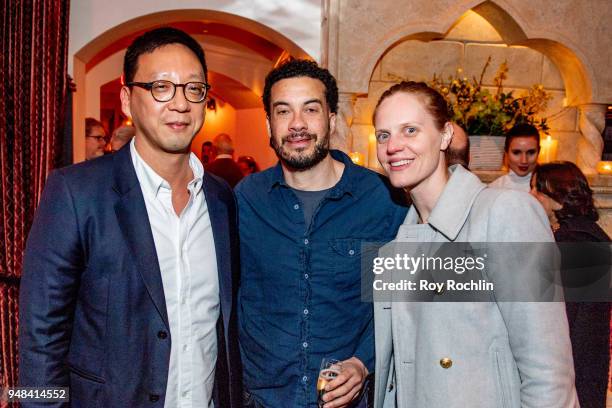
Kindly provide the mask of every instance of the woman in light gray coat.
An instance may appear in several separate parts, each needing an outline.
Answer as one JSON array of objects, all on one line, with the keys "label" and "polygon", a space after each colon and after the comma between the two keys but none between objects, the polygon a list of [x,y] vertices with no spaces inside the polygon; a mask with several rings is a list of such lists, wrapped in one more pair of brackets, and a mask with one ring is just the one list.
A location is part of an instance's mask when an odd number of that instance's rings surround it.
[{"label": "woman in light gray coat", "polygon": [[[375,407],[432,408],[577,407],[572,357],[564,305],[558,302],[539,303],[519,302],[385,302],[375,302],[376,364],[375,369]],[[444,152],[451,140],[453,134],[444,99],[435,91],[423,83],[404,82],[390,88],[381,96],[374,114],[378,158],[394,186],[404,188],[409,192],[414,203],[398,233],[396,242],[554,242],[547,219],[538,202],[524,192],[488,188],[474,175],[460,166],[446,167]],[[542,260],[526,254],[522,257],[508,257],[505,270],[530,271]]]}]

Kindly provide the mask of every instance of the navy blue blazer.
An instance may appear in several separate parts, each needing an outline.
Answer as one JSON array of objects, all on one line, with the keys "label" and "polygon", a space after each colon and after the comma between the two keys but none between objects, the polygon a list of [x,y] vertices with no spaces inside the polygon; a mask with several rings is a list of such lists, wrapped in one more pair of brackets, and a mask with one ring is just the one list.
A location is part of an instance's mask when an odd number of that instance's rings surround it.
[{"label": "navy blue blazer", "polygon": [[[132,162],[128,145],[115,154],[54,171],[49,177],[27,241],[20,295],[20,386],[70,386],[71,407],[163,407],[168,374],[171,338],[159,265],[143,196]],[[221,314],[217,325],[218,349],[214,395],[215,407],[241,407],[241,369],[238,342],[235,302],[239,276],[235,197],[225,182],[205,172],[203,186],[211,221],[218,264]]]}]

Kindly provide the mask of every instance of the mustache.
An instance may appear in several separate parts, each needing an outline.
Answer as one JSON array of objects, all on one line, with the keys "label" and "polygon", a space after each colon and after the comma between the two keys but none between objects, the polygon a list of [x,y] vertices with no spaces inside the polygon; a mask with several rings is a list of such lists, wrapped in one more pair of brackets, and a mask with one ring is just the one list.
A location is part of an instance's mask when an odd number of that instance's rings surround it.
[{"label": "mustache", "polygon": [[301,131],[303,132],[297,132],[291,133],[282,137],[282,144],[284,144],[293,139],[317,139],[317,135],[314,133],[310,133],[306,131]]}]

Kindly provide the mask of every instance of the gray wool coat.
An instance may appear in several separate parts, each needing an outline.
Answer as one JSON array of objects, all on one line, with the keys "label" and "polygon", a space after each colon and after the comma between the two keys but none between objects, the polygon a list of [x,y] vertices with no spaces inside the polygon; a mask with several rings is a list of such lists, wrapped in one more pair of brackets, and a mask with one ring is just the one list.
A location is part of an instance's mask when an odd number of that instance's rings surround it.
[{"label": "gray wool coat", "polygon": [[[374,303],[376,356],[375,373],[375,408],[399,407],[404,408],[508,408],[523,407],[544,408],[579,407],[574,382],[573,361],[564,304],[560,302],[412,302],[379,301]],[[546,215],[538,202],[527,193],[486,187],[476,176],[460,166],[452,166],[449,181],[431,214],[427,224],[419,224],[416,209],[412,206],[394,242],[554,242]],[[507,259],[519,269],[526,270],[537,266],[537,260],[526,256]]]}]

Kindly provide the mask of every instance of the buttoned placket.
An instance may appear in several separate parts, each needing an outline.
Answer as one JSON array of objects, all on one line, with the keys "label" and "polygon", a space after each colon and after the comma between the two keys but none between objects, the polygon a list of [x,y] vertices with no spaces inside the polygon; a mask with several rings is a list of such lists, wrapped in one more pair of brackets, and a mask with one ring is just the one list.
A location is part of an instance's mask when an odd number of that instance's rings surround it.
[{"label": "buttoned placket", "polygon": [[[300,237],[301,243],[300,255],[301,259],[300,262],[303,267],[301,271],[302,279],[300,286],[300,292],[302,300],[302,309],[300,327],[300,337],[298,340],[301,351],[300,371],[302,375],[300,380],[302,384],[303,394],[300,398],[304,402],[306,397],[305,392],[308,387],[307,364],[309,354],[307,349],[309,328],[308,325],[308,315],[310,284],[308,280],[310,264],[310,249],[308,246],[309,241],[308,236],[309,232],[307,228]],[[286,197],[289,201],[290,212],[293,212],[292,217],[296,225],[304,225],[304,214],[300,202],[295,193],[288,188],[288,186],[284,186],[283,193],[286,193]]]},{"label": "buttoned placket", "polygon": [[[302,244],[304,257],[303,285],[303,296],[302,323],[301,338],[299,339],[303,357],[301,366],[302,376],[302,381],[304,393],[304,400],[306,400],[306,394],[311,388],[307,385],[313,381],[307,376],[309,358],[308,341],[310,337],[309,317],[310,297],[311,287],[308,278],[311,266],[310,263],[310,255],[311,249],[309,245],[310,228],[308,228],[305,233]],[[315,215],[313,214],[313,220]]]},{"label": "buttoned placket", "polygon": [[[309,354],[308,345],[309,347],[309,315],[310,293],[311,289],[309,280],[310,274],[310,240],[311,226],[305,226],[303,209],[298,198],[288,185],[281,183],[279,187],[282,200],[289,208],[289,213],[294,222],[298,227],[302,225],[307,227],[300,235],[300,262],[303,267],[301,271],[301,277],[300,292],[302,300],[302,309],[300,315],[301,320],[300,325],[300,337],[298,341],[301,352],[300,370],[301,374],[302,394],[300,398],[302,404],[307,400],[306,394],[311,389],[308,385],[310,379],[307,374]],[[316,210],[313,216],[313,220],[316,215]]]},{"label": "buttoned placket", "polygon": [[193,379],[192,374],[193,370],[191,357],[192,337],[191,329],[192,325],[191,306],[189,301],[191,284],[191,274],[186,243],[189,237],[189,226],[194,224],[193,216],[195,212],[193,208],[193,203],[197,192],[197,180],[193,180],[188,184],[189,196],[188,201],[181,213],[177,215],[172,204],[172,191],[169,185],[164,181],[161,186],[158,197],[168,215],[173,233],[178,238],[176,246],[176,277],[178,297],[178,314],[179,318],[178,327],[179,335],[177,340],[181,342],[178,346],[178,399],[180,408],[188,408],[192,407],[191,391]]},{"label": "buttoned placket", "polygon": [[[312,387],[308,386],[317,379],[309,378],[308,374],[309,350],[310,345],[309,341],[310,337],[309,318],[310,312],[310,296],[311,288],[309,279],[312,272],[310,262],[311,246],[312,248],[311,238],[316,217],[318,213],[326,201],[335,194],[332,190],[326,194],[321,200],[313,212],[310,224],[307,226],[301,239],[302,253],[302,262],[304,269],[302,274],[303,302],[303,307],[301,315],[302,320],[301,329],[301,335],[299,340],[302,351],[301,371],[302,375],[301,380],[303,388],[303,400],[306,402],[308,393],[312,392]],[[294,214],[298,215],[300,221],[304,219],[304,214],[298,199],[292,191],[289,195],[290,199],[290,207]]]}]

